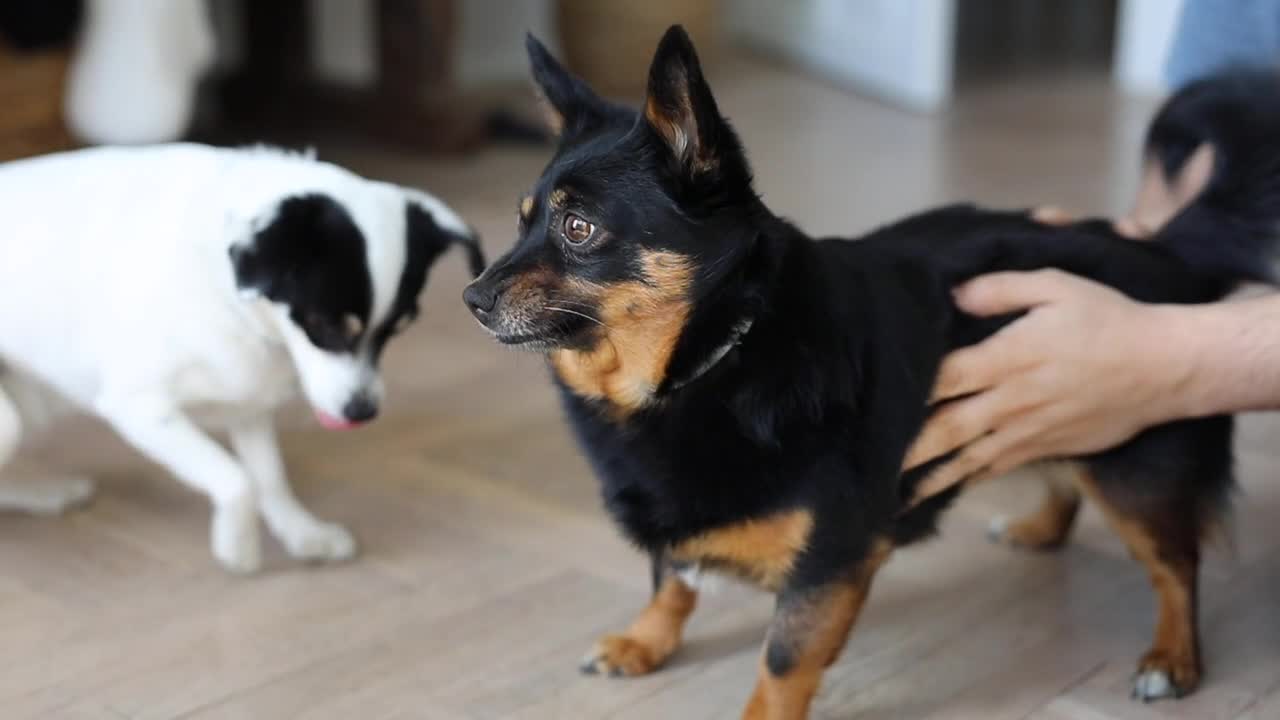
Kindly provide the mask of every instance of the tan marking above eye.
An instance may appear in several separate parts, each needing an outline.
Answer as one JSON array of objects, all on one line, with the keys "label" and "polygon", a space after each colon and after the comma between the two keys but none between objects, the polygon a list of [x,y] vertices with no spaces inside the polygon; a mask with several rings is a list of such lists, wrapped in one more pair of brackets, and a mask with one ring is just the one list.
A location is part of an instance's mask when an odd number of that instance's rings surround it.
[{"label": "tan marking above eye", "polygon": [[562,188],[558,188],[549,193],[549,201],[552,206],[558,208],[563,208],[567,202],[568,198],[568,192]]},{"label": "tan marking above eye", "polygon": [[349,339],[353,339],[357,337],[363,332],[364,324],[362,320],[356,315],[351,313],[347,313],[342,317],[344,331]]}]

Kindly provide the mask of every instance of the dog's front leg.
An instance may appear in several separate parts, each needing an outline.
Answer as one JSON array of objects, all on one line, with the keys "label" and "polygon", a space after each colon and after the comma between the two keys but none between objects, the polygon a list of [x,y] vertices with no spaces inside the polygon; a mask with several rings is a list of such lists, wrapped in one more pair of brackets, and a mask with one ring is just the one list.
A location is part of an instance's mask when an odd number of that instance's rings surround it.
[{"label": "dog's front leg", "polygon": [[651,556],[653,587],[653,594],[648,605],[624,632],[605,636],[598,641],[584,658],[580,666],[583,671],[590,674],[600,673],[612,676],[636,676],[650,673],[663,665],[680,646],[685,623],[696,607],[697,591],[683,579],[675,566],[660,552],[652,552]]},{"label": "dog's front leg", "polygon": [[181,481],[207,495],[214,507],[211,531],[212,552],[225,568],[236,573],[249,573],[260,569],[261,557],[255,498],[248,475],[229,453],[196,425],[179,409],[162,402],[140,402],[136,397],[118,403],[100,402],[97,410],[125,439],[149,458],[165,467]]},{"label": "dog's front leg", "polygon": [[864,559],[825,583],[786,587],[779,593],[774,616],[771,622],[760,661],[757,685],[742,717],[746,720],[804,720],[827,667],[835,662],[843,648],[869,592],[873,576],[890,554],[892,548],[888,542],[879,542]]},{"label": "dog's front leg", "polygon": [[271,418],[265,415],[250,421],[234,425],[229,430],[232,447],[247,469],[256,490],[260,508],[268,526],[293,557],[320,560],[339,560],[353,557],[356,551],[356,543],[350,533],[340,525],[324,522],[313,516],[297,499],[290,487]]}]

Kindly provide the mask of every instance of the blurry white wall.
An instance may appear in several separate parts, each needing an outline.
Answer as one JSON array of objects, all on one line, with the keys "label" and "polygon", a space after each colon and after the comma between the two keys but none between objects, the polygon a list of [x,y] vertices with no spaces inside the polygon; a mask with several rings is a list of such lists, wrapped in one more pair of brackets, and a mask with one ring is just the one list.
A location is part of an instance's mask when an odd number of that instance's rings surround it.
[{"label": "blurry white wall", "polygon": [[780,55],[835,82],[917,109],[935,109],[947,103],[952,91],[955,0],[726,0],[727,19],[730,32],[748,43]]},{"label": "blurry white wall", "polygon": [[1184,0],[1122,0],[1117,35],[1114,75],[1121,87],[1130,92],[1155,95],[1164,93],[1167,89],[1163,74],[1164,67]]}]

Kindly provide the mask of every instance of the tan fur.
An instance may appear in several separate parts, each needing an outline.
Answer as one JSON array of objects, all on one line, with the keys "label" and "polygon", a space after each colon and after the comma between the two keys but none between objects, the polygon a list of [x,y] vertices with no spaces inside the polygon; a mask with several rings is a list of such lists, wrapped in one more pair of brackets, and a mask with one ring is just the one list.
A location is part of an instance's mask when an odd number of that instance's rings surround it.
[{"label": "tan fur", "polygon": [[1158,615],[1152,647],[1139,661],[1139,671],[1162,670],[1183,693],[1197,687],[1201,674],[1197,632],[1196,599],[1197,568],[1193,562],[1175,561],[1162,552],[1158,541],[1150,531],[1109,504],[1088,475],[1082,471],[1079,482],[1081,490],[1098,505],[1112,528],[1126,543],[1132,556],[1146,567],[1158,601]]},{"label": "tan fur", "polygon": [[540,86],[535,81],[534,86],[534,94],[537,99],[540,110],[548,129],[553,135],[558,137],[563,133],[564,127],[564,118],[546,97]]},{"label": "tan fur", "polygon": [[534,198],[531,196],[526,196],[521,201],[519,208],[519,212],[522,219],[527,222],[531,219],[534,203]]},{"label": "tan fur", "polygon": [[565,385],[580,397],[607,401],[617,416],[624,417],[650,404],[654,392],[665,378],[668,365],[689,313],[688,294],[693,272],[684,256],[666,252],[650,252],[643,259],[643,271],[646,281],[625,282],[603,287],[579,283],[581,293],[598,299],[599,317],[602,324],[597,341],[590,350],[558,349],[549,354],[552,367]]},{"label": "tan fur", "polygon": [[652,97],[646,99],[644,113],[647,121],[663,139],[677,157],[688,162],[694,172],[704,172],[715,168],[715,162],[709,148],[701,147],[695,144],[699,129],[691,108],[691,100],[688,93],[687,80],[682,79],[682,84],[679,90],[682,108],[679,116],[673,116]]},{"label": "tan fur", "polygon": [[604,637],[596,645],[592,654],[595,670],[609,672],[617,671],[630,676],[646,674],[660,667],[680,646],[685,623],[696,607],[697,592],[674,575],[666,577],[646,608],[641,612],[624,633]]},{"label": "tan fur", "polygon": [[770,590],[778,590],[790,572],[799,554],[806,548],[813,525],[812,515],[806,510],[794,510],[779,513],[762,519],[753,519],[709,531],[685,541],[671,549],[671,556],[678,561],[697,563],[709,568],[731,572]]},{"label": "tan fur", "polygon": [[[1073,526],[1080,504],[1080,493],[1074,484],[1049,479],[1046,483],[1046,495],[1042,505],[1035,511],[1013,522],[1004,533],[1004,540],[1013,545],[1033,549],[1053,549],[1061,546],[1066,540]],[[1079,472],[1079,467],[1073,467],[1072,471]]]},{"label": "tan fur", "polygon": [[548,197],[550,204],[557,209],[562,209],[566,206],[568,199],[568,192],[562,188],[557,188],[552,191]]},{"label": "tan fur", "polygon": [[793,646],[794,660],[792,667],[782,676],[774,675],[765,663],[765,654],[761,653],[757,683],[742,717],[746,720],[804,720],[826,669],[837,660],[868,596],[874,575],[890,556],[894,546],[886,540],[880,540],[859,567],[855,568],[847,581],[829,586],[807,603],[790,608],[785,616],[775,617],[767,642],[780,641]]}]

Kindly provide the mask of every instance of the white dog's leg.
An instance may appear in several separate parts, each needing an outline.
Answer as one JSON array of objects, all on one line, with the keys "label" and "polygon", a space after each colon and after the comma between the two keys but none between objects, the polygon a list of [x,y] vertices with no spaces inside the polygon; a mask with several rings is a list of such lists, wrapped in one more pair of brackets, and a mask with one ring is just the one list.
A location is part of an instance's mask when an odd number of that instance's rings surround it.
[{"label": "white dog's leg", "polygon": [[232,446],[246,468],[256,488],[261,512],[268,526],[292,556],[305,559],[338,560],[353,557],[356,551],[356,544],[351,534],[342,526],[317,519],[298,501],[288,482],[271,418],[264,416],[253,421],[231,426],[230,433]]},{"label": "white dog's leg", "polygon": [[[46,515],[55,515],[86,502],[92,496],[93,484],[88,478],[76,477],[44,478],[33,481],[19,483],[8,479],[0,478],[0,510],[23,512]],[[0,386],[0,471],[11,461],[17,450],[22,437],[23,427],[21,414],[14,400]]]},{"label": "white dog's leg", "polygon": [[184,483],[205,493],[213,503],[214,509],[211,531],[212,552],[225,568],[233,572],[248,573],[258,570],[262,564],[254,493],[247,474],[226,449],[213,440],[178,409],[159,404],[139,404],[136,400],[116,404],[100,403],[98,410],[125,439],[154,461],[164,466]]}]

